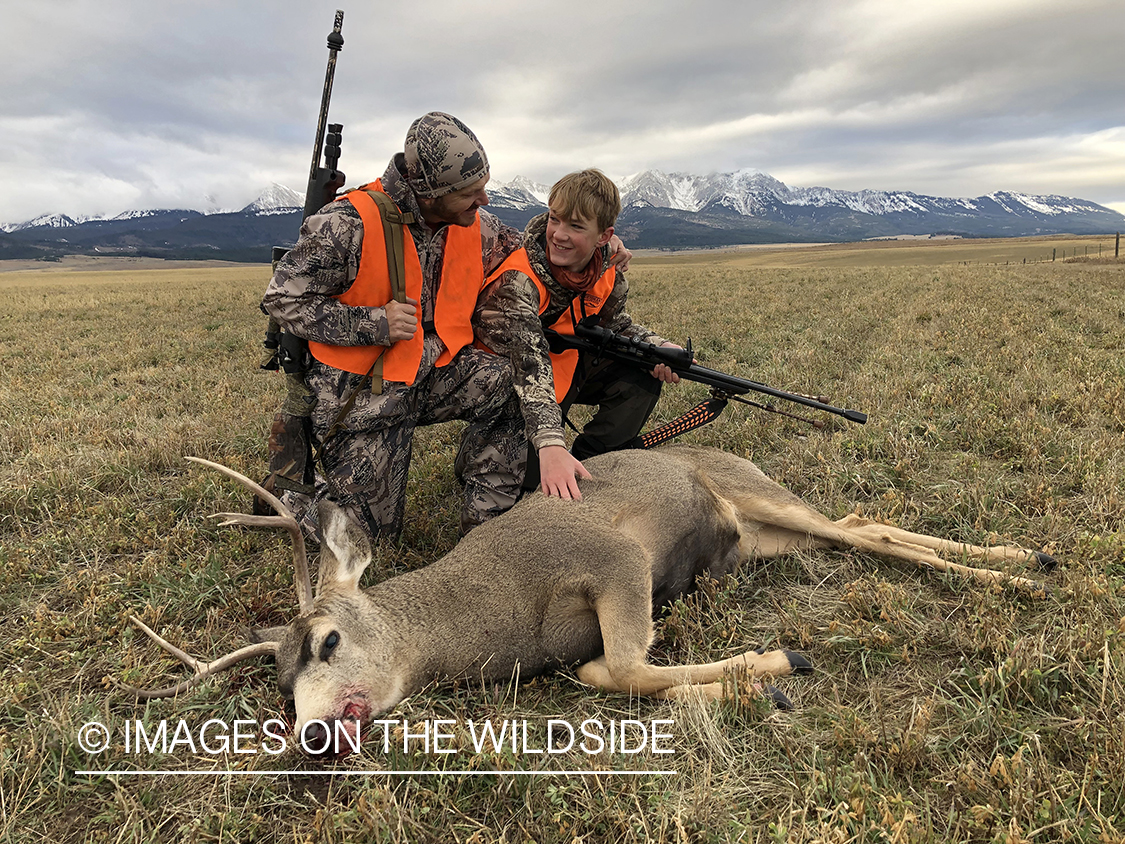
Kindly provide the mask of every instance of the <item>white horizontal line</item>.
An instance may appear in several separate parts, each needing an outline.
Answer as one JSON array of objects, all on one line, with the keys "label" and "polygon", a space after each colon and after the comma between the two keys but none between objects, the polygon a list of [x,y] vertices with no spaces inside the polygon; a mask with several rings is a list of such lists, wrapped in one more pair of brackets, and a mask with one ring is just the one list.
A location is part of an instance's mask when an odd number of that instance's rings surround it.
[{"label": "white horizontal line", "polygon": [[649,775],[660,776],[676,775],[678,771],[654,770],[637,771],[627,770],[563,771],[537,770],[486,771],[470,770],[441,771],[437,770],[334,770],[326,771],[298,770],[236,771],[228,770],[208,771],[186,770],[75,770],[74,775],[181,776],[269,776],[274,775],[325,776],[369,776],[373,775],[394,776],[434,775],[439,776],[607,776],[612,775],[635,776]]}]

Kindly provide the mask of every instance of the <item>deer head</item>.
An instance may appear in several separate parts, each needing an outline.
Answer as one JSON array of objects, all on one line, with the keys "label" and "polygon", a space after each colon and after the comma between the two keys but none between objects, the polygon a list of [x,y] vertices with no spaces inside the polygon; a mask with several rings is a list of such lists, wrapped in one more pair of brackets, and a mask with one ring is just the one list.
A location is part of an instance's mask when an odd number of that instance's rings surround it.
[{"label": "deer head", "polygon": [[221,524],[284,528],[291,537],[300,616],[284,626],[252,631],[252,644],[210,662],[199,661],[165,640],[135,617],[130,619],[154,641],[194,670],[193,676],[173,686],[151,690],[115,683],[142,700],[175,696],[191,688],[205,678],[252,657],[269,654],[276,657],[280,690],[295,703],[296,719],[294,732],[303,748],[347,749],[347,744],[333,740],[341,727],[354,737],[359,723],[392,708],[407,695],[402,675],[395,670],[397,637],[391,635],[385,615],[359,587],[360,578],[371,560],[371,547],[366,537],[334,503],[324,502],[319,509],[322,538],[317,592],[313,595],[304,540],[294,515],[278,498],[240,473],[210,461],[192,457],[187,460],[218,470],[267,500],[278,515],[262,516],[234,513],[214,514]]}]

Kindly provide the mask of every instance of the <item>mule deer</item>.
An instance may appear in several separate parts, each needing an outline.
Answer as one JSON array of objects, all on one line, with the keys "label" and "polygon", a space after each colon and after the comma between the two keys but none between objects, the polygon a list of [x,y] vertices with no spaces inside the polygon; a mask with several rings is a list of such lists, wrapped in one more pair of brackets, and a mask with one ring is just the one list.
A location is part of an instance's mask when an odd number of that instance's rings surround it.
[{"label": "mule deer", "polygon": [[317,594],[313,594],[300,531],[287,508],[249,479],[216,463],[187,458],[225,473],[269,500],[281,516],[217,515],[226,524],[285,527],[293,537],[300,616],[286,626],[256,632],[257,643],[209,664],[194,660],[133,619],[151,637],[195,669],[193,678],[154,692],[125,687],[141,698],[175,695],[243,658],[268,653],[276,655],[281,690],[295,701],[297,731],[314,718],[330,724],[375,718],[436,679],[527,679],[555,666],[578,665],[578,679],[606,690],[669,698],[695,688],[712,697],[721,696],[723,673],[741,667],[760,677],[812,670],[806,659],[788,651],[748,652],[713,663],[665,667],[649,664],[646,656],[653,639],[653,610],[690,591],[699,577],[721,578],[747,559],[769,558],[800,550],[850,547],[993,583],[1040,589],[1030,579],[948,561],[941,556],[1053,566],[1054,559],[1040,552],[1004,546],[984,548],[913,533],[852,515],[832,522],[769,479],[751,462],[717,450],[679,445],[650,450],[616,451],[587,461],[594,478],[582,481],[582,501],[565,501],[535,493],[503,515],[475,529],[439,561],[361,590],[358,583],[372,555],[363,532],[331,504],[321,511],[323,539]]}]

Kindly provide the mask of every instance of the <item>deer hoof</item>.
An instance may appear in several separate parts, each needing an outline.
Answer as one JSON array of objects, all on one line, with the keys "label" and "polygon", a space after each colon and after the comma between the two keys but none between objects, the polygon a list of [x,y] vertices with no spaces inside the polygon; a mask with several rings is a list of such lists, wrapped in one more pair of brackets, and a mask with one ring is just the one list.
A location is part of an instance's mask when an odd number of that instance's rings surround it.
[{"label": "deer hoof", "polygon": [[778,710],[785,711],[793,711],[795,707],[791,700],[777,687],[770,685],[765,685],[762,690],[764,694],[768,696]]},{"label": "deer hoof", "polygon": [[785,650],[784,653],[788,660],[791,668],[791,673],[798,674],[810,674],[813,670],[812,664],[804,657],[797,653]]},{"label": "deer hoof", "polygon": [[1041,570],[1049,572],[1054,570],[1058,566],[1059,562],[1056,558],[1043,552],[1033,552]]}]

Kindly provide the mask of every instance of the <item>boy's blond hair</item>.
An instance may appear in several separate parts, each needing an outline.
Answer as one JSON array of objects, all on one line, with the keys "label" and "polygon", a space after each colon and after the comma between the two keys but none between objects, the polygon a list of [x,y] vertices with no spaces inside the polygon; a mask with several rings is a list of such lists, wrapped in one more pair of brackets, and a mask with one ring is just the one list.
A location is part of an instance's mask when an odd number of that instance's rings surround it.
[{"label": "boy's blond hair", "polygon": [[572,220],[578,217],[595,221],[601,233],[613,226],[621,210],[620,194],[614,182],[598,169],[591,168],[564,176],[551,187],[548,205],[552,212],[565,219]]}]

